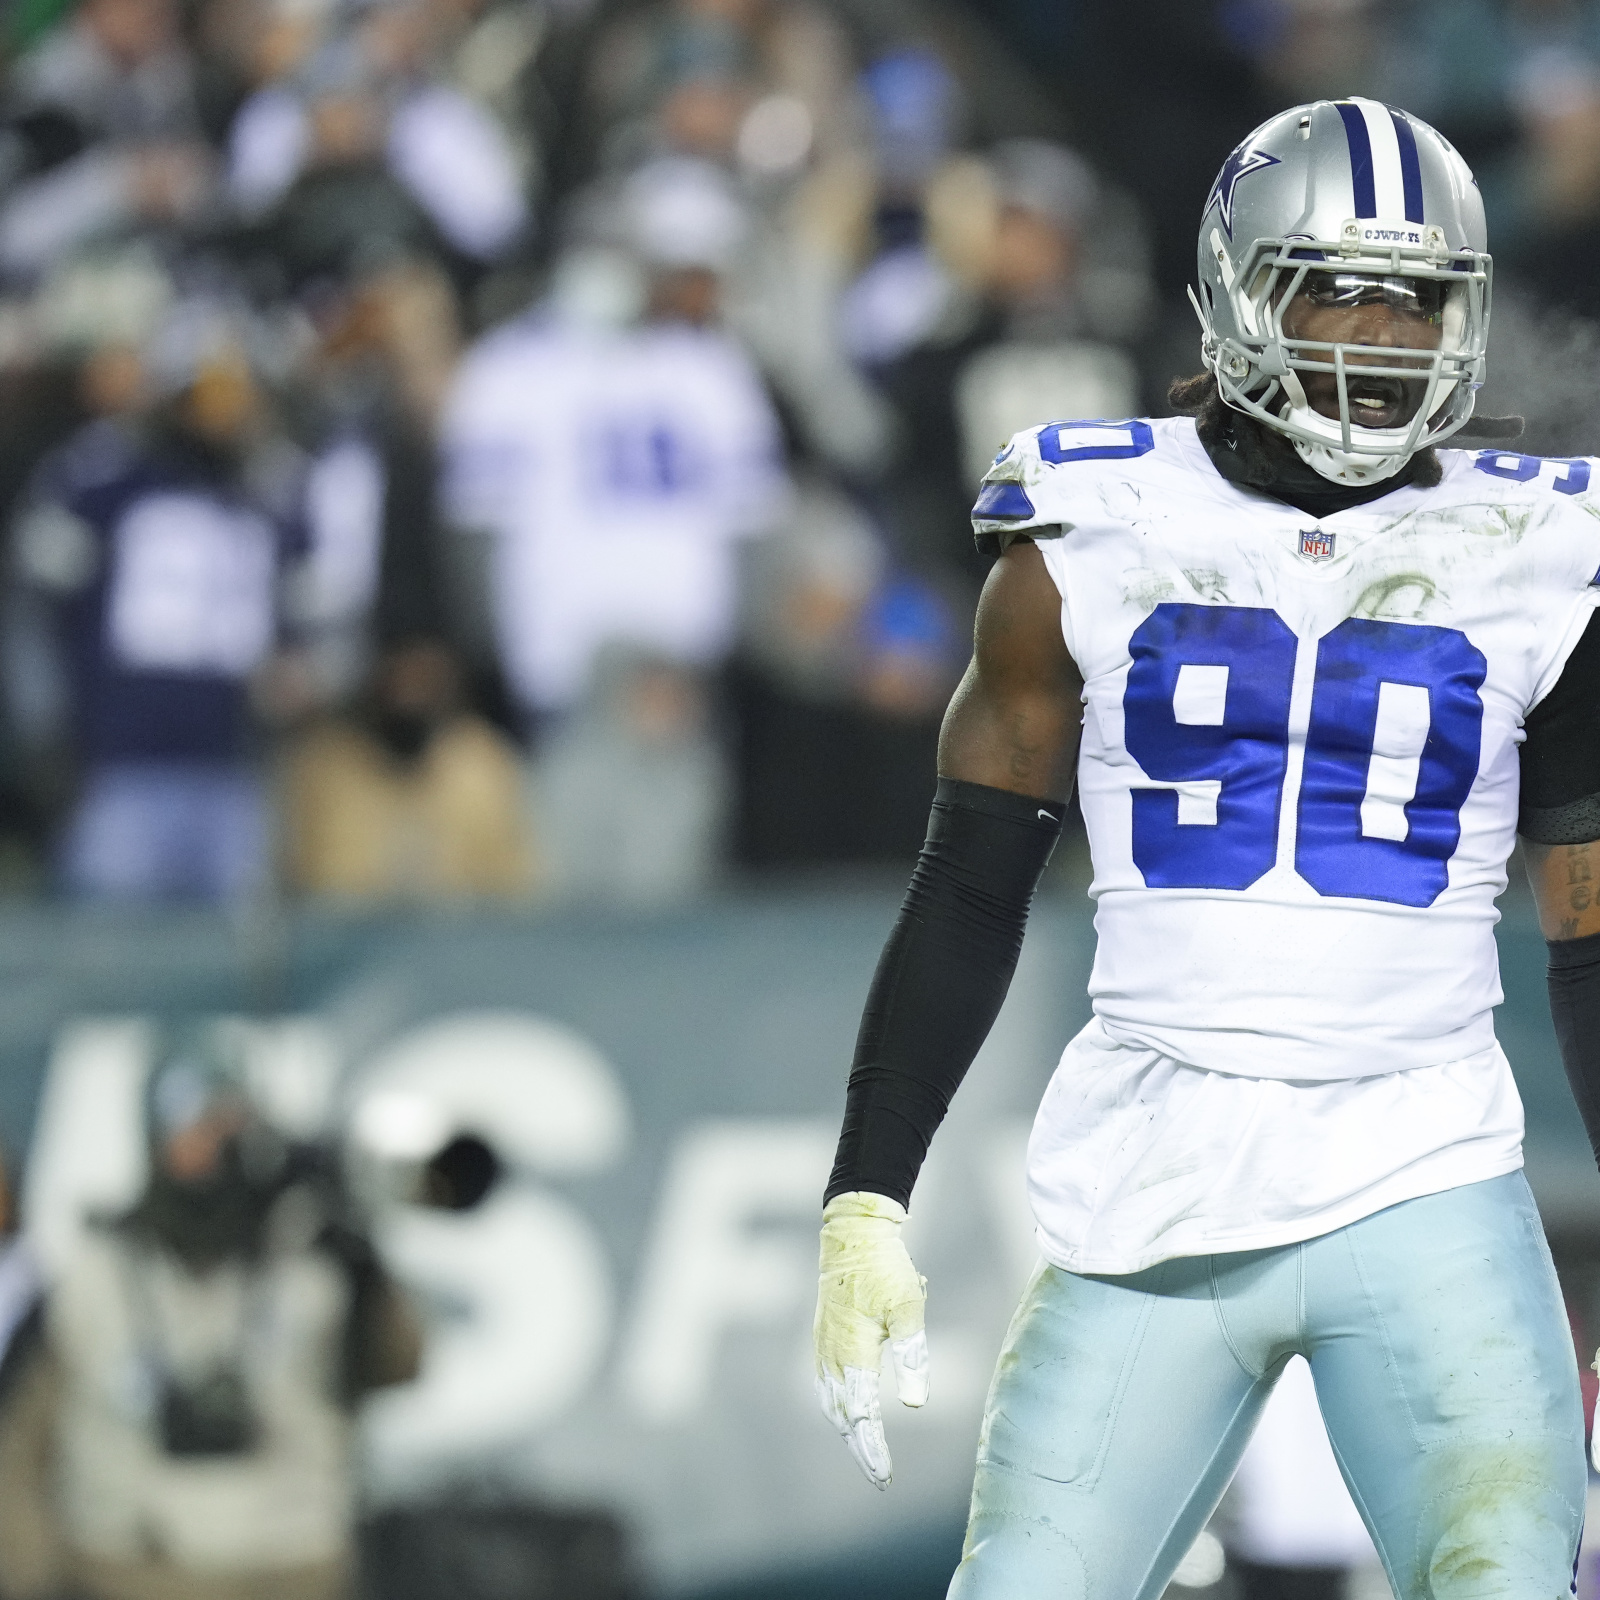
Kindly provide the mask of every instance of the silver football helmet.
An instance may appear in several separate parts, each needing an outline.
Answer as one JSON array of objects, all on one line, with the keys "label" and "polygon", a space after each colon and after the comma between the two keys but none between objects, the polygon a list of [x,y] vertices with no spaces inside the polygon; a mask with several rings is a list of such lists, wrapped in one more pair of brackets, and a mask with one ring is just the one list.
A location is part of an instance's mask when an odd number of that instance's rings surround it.
[{"label": "silver football helmet", "polygon": [[[1199,292],[1189,291],[1202,325],[1202,353],[1225,402],[1287,437],[1307,464],[1331,481],[1360,486],[1392,476],[1419,449],[1442,441],[1468,421],[1485,371],[1492,267],[1480,194],[1471,172],[1447,140],[1421,120],[1377,102],[1360,98],[1300,105],[1271,119],[1246,138],[1226,161],[1205,203],[1198,241]],[[1299,296],[1302,304],[1353,307],[1378,299],[1407,311],[1413,326],[1430,330],[1418,347],[1383,346],[1383,365],[1369,364],[1373,347],[1287,336],[1282,319]],[[1337,418],[1309,404],[1302,374],[1331,374],[1337,395]],[[1384,414],[1386,426],[1363,426],[1362,410]]]}]

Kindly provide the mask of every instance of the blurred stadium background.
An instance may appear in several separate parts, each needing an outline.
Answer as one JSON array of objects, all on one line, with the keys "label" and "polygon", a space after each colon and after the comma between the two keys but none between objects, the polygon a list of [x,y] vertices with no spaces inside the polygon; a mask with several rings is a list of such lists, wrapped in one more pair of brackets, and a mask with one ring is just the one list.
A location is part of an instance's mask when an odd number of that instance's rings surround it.
[{"label": "blurred stadium background", "polygon": [[[1009,431],[1047,417],[1163,412],[1167,382],[1199,366],[1187,284],[1200,203],[1228,150],[1269,112],[1316,95],[1367,94],[1409,107],[1453,139],[1482,181],[1498,275],[1488,408],[1526,414],[1528,452],[1600,451],[1600,4],[1574,0],[6,0],[0,32],[0,1136],[25,1243],[0,1248],[0,1338],[16,1367],[35,1280],[52,1293],[104,1218],[139,1204],[161,1110],[145,1087],[185,1028],[207,1030],[264,1127],[321,1162],[320,1192],[406,1290],[422,1324],[421,1372],[363,1402],[351,1480],[366,1597],[936,1600],[956,1559],[988,1365],[1033,1255],[1019,1164],[1033,1105],[1062,1045],[1081,1022],[1092,936],[1081,830],[1057,852],[1011,998],[920,1185],[913,1243],[932,1284],[933,1404],[891,1419],[895,1487],[872,1495],[814,1408],[808,1347],[816,1223],[859,1006],[927,817],[935,740],[983,575],[965,520],[979,473]],[[1304,1397],[1290,1391],[1176,1591],[1232,1600],[1383,1596]],[[1544,1019],[1542,944],[1516,870],[1504,903],[1502,1035],[1528,1104],[1528,1170],[1552,1235],[1584,1364],[1600,1333],[1600,1187]],[[0,1514],[0,1600],[134,1594],[29,1568]],[[0,1475],[21,1428],[0,1363]],[[1600,1596],[1600,1553],[1585,1556],[1579,1593]],[[222,1585],[186,1596],[324,1593]]]}]

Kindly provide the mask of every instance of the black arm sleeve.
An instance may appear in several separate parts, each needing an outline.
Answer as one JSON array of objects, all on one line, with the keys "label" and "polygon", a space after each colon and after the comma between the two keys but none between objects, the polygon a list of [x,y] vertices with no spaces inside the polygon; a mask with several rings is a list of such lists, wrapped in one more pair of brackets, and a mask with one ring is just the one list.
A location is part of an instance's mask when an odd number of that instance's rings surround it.
[{"label": "black arm sleeve", "polygon": [[875,974],[858,1034],[836,1162],[824,1199],[861,1189],[907,1203],[934,1131],[1001,1008],[1016,965],[1034,890],[1061,830],[1062,806],[959,780],[940,779],[925,841],[908,892]]},{"label": "black arm sleeve", "polygon": [[1552,1018],[1566,1074],[1598,1164],[1600,1160],[1600,933],[1580,938],[1550,943],[1547,979]]},{"label": "black arm sleeve", "polygon": [[1570,656],[1555,687],[1526,717],[1526,738],[1521,748],[1521,790],[1519,832],[1534,843],[1557,845],[1588,843],[1600,839],[1600,614],[1596,613]]}]

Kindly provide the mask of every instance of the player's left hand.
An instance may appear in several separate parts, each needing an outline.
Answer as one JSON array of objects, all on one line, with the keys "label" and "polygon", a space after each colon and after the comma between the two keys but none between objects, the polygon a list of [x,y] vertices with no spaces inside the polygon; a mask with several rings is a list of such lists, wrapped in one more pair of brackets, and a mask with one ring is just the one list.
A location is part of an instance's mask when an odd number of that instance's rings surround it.
[{"label": "player's left hand", "polygon": [[893,1473],[879,1405],[879,1370],[885,1342],[889,1345],[900,1401],[919,1408],[928,1398],[928,1350],[924,1324],[926,1281],[918,1275],[899,1233],[908,1213],[897,1201],[870,1192],[853,1192],[835,1197],[824,1210],[819,1263],[819,1293],[813,1332],[818,1396],[824,1413],[839,1431],[864,1474],[879,1490],[887,1488]]}]

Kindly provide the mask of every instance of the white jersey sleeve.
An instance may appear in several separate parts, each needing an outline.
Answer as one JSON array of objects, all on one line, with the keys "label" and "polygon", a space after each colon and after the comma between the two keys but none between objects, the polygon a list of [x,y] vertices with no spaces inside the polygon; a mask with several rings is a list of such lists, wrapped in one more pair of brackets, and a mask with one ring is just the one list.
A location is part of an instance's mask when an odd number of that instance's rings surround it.
[{"label": "white jersey sleeve", "polygon": [[[1469,471],[1513,485],[1526,485],[1523,503],[1506,512],[1508,533],[1523,532],[1522,576],[1531,589],[1547,589],[1556,599],[1557,609],[1566,614],[1566,625],[1555,629],[1543,641],[1529,710],[1552,690],[1600,599],[1600,573],[1589,535],[1600,526],[1600,458],[1546,458],[1486,449],[1475,453],[1451,452],[1458,473]],[[1518,520],[1525,515],[1528,521],[1519,531]]]},{"label": "white jersey sleeve", "polygon": [[1143,419],[1093,420],[1051,422],[1015,433],[984,476],[971,519],[980,548],[996,554],[1024,532],[1048,538],[1071,526],[1075,506],[1092,490],[1093,477],[1085,471],[1060,473],[1057,467],[1081,467],[1090,462],[1116,463],[1137,458],[1154,448],[1152,425]]}]

